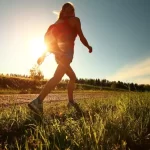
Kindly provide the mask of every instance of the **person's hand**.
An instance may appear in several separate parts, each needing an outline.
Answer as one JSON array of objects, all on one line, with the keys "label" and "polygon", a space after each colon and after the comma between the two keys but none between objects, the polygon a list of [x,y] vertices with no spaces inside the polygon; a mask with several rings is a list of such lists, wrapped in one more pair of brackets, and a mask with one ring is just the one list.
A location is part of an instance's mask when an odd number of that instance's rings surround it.
[{"label": "person's hand", "polygon": [[89,46],[88,49],[89,49],[89,53],[93,53],[91,52],[93,51],[91,46]]},{"label": "person's hand", "polygon": [[41,65],[43,62],[45,58],[46,57],[43,56],[39,57],[37,61],[38,65]]}]

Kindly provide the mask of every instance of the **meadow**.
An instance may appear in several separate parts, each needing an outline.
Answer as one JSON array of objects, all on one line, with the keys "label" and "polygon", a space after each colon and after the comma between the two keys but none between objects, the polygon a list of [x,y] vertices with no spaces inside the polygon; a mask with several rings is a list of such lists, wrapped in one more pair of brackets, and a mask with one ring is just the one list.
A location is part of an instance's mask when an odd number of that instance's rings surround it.
[{"label": "meadow", "polygon": [[[63,101],[46,101],[44,104],[44,113],[42,117],[35,114],[29,110],[26,103],[20,105],[15,103],[15,99],[12,97],[8,97],[2,102],[9,101],[8,105],[0,105],[0,149],[31,150],[33,149],[38,150],[146,150],[150,149],[150,93],[146,92],[126,92],[108,91],[104,92],[100,91],[90,92],[90,95],[86,97],[82,97],[82,91],[80,94],[81,98],[76,99],[78,104],[79,104],[79,108],[67,108],[67,101],[65,97]],[[85,95],[89,95],[86,92]]]}]

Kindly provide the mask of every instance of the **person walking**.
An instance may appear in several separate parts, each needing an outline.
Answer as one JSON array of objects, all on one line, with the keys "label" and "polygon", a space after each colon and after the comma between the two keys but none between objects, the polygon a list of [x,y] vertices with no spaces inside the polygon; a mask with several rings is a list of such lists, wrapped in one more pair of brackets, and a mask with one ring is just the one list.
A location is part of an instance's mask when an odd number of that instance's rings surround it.
[{"label": "person walking", "polygon": [[43,62],[47,52],[51,52],[55,55],[55,59],[58,65],[55,72],[53,77],[48,81],[38,96],[38,97],[28,104],[28,107],[34,111],[38,113],[43,113],[43,102],[45,98],[48,94],[61,80],[65,73],[70,79],[68,85],[68,101],[69,99],[68,105],[70,105],[75,106],[75,102],[73,98],[74,85],[76,80],[76,76],[75,73],[70,65],[73,59],[74,51],[74,43],[77,35],[79,36],[80,40],[84,46],[88,48],[89,53],[93,52],[92,51],[92,47],[89,44],[82,31],[80,19],[79,18],[75,16],[75,10],[74,5],[68,2],[63,5],[59,15],[58,19],[54,24],[49,27],[45,35],[45,41],[47,45],[47,51],[43,53],[41,57],[36,61],[39,65]]}]

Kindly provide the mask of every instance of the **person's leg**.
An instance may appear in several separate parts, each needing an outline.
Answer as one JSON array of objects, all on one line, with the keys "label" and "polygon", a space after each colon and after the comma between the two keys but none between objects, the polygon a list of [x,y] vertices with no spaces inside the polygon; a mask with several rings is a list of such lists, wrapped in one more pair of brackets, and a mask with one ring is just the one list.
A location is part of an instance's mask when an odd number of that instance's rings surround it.
[{"label": "person's leg", "polygon": [[43,89],[40,93],[38,97],[30,103],[28,104],[29,108],[36,112],[36,113],[40,113],[38,112],[42,113],[43,111],[43,101],[44,99],[53,88],[59,83],[63,76],[66,72],[66,69],[67,71],[69,65],[65,65],[67,66],[60,64],[59,64],[55,72],[53,77],[49,80]]},{"label": "person's leg", "polygon": [[66,73],[67,75],[70,79],[69,83],[68,84],[68,96],[69,102],[67,106],[68,106],[68,108],[72,107],[73,106],[76,110],[77,112],[82,114],[82,111],[78,104],[78,103],[75,102],[73,97],[73,93],[75,86],[76,76],[74,72],[71,67],[70,65]]},{"label": "person's leg", "polygon": [[38,97],[40,100],[41,101],[43,101],[48,94],[52,89],[54,89],[55,86],[60,82],[66,71],[66,67],[65,69],[62,65],[58,65],[58,66],[55,72],[53,77],[49,80],[43,89],[40,93]]},{"label": "person's leg", "polygon": [[66,70],[66,74],[70,79],[68,85],[68,98],[70,102],[73,102],[74,101],[73,97],[73,93],[75,86],[76,76],[72,68],[70,67],[72,66],[69,66],[67,72]]}]

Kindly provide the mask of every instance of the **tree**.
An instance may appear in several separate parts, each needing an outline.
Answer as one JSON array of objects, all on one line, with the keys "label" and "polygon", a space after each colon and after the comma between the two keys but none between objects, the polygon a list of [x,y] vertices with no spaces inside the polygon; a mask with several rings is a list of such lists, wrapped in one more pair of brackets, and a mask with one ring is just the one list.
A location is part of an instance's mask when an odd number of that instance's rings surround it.
[{"label": "tree", "polygon": [[116,89],[117,87],[117,85],[115,81],[111,84],[111,89]]},{"label": "tree", "polygon": [[33,69],[30,69],[30,78],[34,79],[35,80],[39,80],[44,79],[44,76],[42,72],[37,65],[35,65],[31,68]]}]

